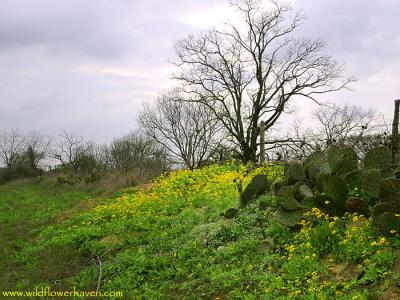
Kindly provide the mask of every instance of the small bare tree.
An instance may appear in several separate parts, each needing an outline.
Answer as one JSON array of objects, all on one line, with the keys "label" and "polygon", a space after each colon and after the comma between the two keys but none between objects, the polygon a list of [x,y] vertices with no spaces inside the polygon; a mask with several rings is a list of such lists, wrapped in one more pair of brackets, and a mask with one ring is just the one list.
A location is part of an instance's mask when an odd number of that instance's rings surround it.
[{"label": "small bare tree", "polygon": [[379,118],[374,110],[366,110],[357,106],[348,106],[350,105],[341,106],[333,104],[334,105],[328,105],[320,106],[313,114],[320,126],[318,131],[316,134],[319,138],[320,145],[326,144],[328,146],[331,144],[338,144],[344,146],[356,146],[364,137],[376,132],[380,128],[382,124],[376,124]]},{"label": "small bare tree", "polygon": [[389,138],[387,133],[388,127],[382,115],[376,113],[375,111],[356,106],[331,104],[321,106],[313,112],[313,116],[316,122],[314,129],[305,129],[296,122],[286,137],[274,140],[271,144],[270,150],[277,153],[284,159],[299,159],[303,158],[313,151],[318,150],[324,150],[333,144],[354,147],[359,155],[362,156],[370,149],[385,143]]},{"label": "small bare tree", "polygon": [[18,129],[13,129],[9,131],[0,134],[0,157],[3,163],[6,167],[10,169],[14,167],[18,161],[18,160],[26,148],[26,140],[24,134]]},{"label": "small bare tree", "polygon": [[271,129],[295,98],[305,97],[315,101],[318,95],[346,88],[353,79],[343,77],[343,67],[329,56],[323,55],[324,42],[320,40],[298,39],[291,36],[301,23],[302,15],[293,13],[290,7],[277,1],[272,1],[273,9],[269,10],[262,7],[260,1],[246,0],[233,3],[241,15],[243,24],[229,25],[225,30],[213,30],[196,36],[192,35],[176,44],[177,64],[182,70],[173,77],[185,85],[187,92],[196,95],[193,101],[197,101],[209,108],[231,136],[240,150],[240,156],[245,161],[256,161],[259,131],[258,127],[261,120],[265,121],[265,130]]},{"label": "small bare tree", "polygon": [[35,175],[39,167],[40,162],[44,160],[49,154],[49,150],[51,143],[51,139],[43,134],[39,131],[33,131],[27,134],[26,141],[26,158],[28,161],[29,167],[33,170]]},{"label": "small bare tree", "polygon": [[114,139],[111,145],[110,151],[111,159],[113,163],[113,167],[121,171],[126,174],[129,171],[136,169],[143,173],[146,165],[155,153],[158,153],[161,157],[160,148],[154,141],[138,132],[134,132],[120,138]]},{"label": "small bare tree", "polygon": [[64,168],[69,169],[76,173],[79,169],[80,159],[89,154],[92,145],[84,140],[84,137],[64,130],[64,131],[60,136],[60,140],[57,144],[54,153],[54,158],[60,162]]},{"label": "small bare tree", "polygon": [[185,101],[184,96],[177,88],[161,95],[152,106],[146,105],[140,113],[138,119],[143,131],[156,142],[164,146],[170,153],[183,161],[187,168],[192,169],[199,166],[213,154],[220,144],[222,140],[221,127],[213,113],[208,107],[195,102],[192,103]]}]

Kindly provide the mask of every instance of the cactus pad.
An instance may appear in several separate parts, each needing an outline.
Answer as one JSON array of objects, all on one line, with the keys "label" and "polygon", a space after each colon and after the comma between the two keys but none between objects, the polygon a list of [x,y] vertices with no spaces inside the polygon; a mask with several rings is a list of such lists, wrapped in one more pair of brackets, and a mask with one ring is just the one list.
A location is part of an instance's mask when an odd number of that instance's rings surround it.
[{"label": "cactus pad", "polygon": [[286,171],[287,179],[289,184],[294,184],[303,180],[305,176],[304,171],[302,164],[298,163],[292,163],[288,165],[287,172]]},{"label": "cactus pad", "polygon": [[238,212],[239,211],[235,208],[230,208],[224,213],[224,217],[228,219],[230,219],[234,217],[235,217]]},{"label": "cactus pad", "polygon": [[314,195],[314,194],[311,189],[308,185],[303,184],[298,187],[298,191],[299,197],[301,200],[306,198],[309,197],[313,197]]},{"label": "cactus pad", "polygon": [[345,183],[343,179],[336,175],[332,175],[325,178],[323,183],[324,189],[325,194],[330,196],[333,198],[332,207],[333,213],[339,215],[343,215],[346,210],[345,203],[347,199],[348,191]]},{"label": "cactus pad", "polygon": [[320,172],[321,165],[325,162],[325,155],[322,151],[317,151],[311,154],[310,154],[304,162],[304,167],[307,178],[315,182]]},{"label": "cactus pad", "polygon": [[295,186],[284,186],[280,191],[278,195],[278,204],[285,210],[295,210],[299,208],[300,204],[295,198],[294,195],[296,190]]},{"label": "cactus pad", "polygon": [[368,203],[363,199],[358,197],[350,197],[346,202],[346,208],[349,212],[361,214],[367,217],[368,217],[372,214],[371,213]]},{"label": "cactus pad", "polygon": [[393,178],[389,178],[381,181],[380,189],[379,194],[379,198],[380,202],[387,203],[393,205],[395,208],[400,209],[400,179]]},{"label": "cactus pad", "polygon": [[357,155],[353,148],[349,147],[332,146],[328,151],[328,161],[332,174],[346,174],[356,169],[357,169]]},{"label": "cactus pad", "polygon": [[393,212],[385,212],[376,218],[374,223],[381,233],[382,234],[388,236],[393,235],[399,232],[400,232],[400,218],[396,216],[397,215]]},{"label": "cactus pad", "polygon": [[374,199],[378,198],[379,196],[380,185],[382,180],[382,175],[380,170],[378,169],[369,169],[366,173],[363,183],[363,189],[367,196]]},{"label": "cactus pad", "polygon": [[260,174],[258,174],[253,177],[251,181],[246,187],[241,196],[240,202],[242,207],[246,206],[252,202],[259,196],[269,190],[271,183],[268,179],[266,175]]},{"label": "cactus pad", "polygon": [[394,212],[395,210],[393,206],[387,203],[379,203],[375,205],[372,210],[373,216],[375,218],[376,218],[382,214],[386,212],[390,211]]},{"label": "cactus pad", "polygon": [[302,219],[303,213],[299,210],[292,210],[290,211],[279,208],[278,209],[274,214],[275,219],[280,223],[284,225],[289,227],[293,227],[297,225],[298,222]]},{"label": "cactus pad", "polygon": [[371,150],[367,152],[364,158],[364,167],[367,169],[379,169],[382,171],[386,171],[391,168],[392,160],[391,154],[390,152],[386,147],[382,146],[383,147],[378,147]]}]

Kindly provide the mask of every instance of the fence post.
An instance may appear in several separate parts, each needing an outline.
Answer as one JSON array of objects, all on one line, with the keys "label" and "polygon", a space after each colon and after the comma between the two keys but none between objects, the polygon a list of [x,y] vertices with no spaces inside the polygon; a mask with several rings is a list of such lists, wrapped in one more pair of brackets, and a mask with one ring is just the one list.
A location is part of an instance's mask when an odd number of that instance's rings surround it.
[{"label": "fence post", "polygon": [[392,125],[392,160],[394,164],[398,164],[399,146],[399,115],[400,99],[394,101],[395,105],[394,113],[394,117]]},{"label": "fence post", "polygon": [[192,146],[193,148],[192,141],[192,136],[189,136],[188,153],[187,157],[188,163],[188,168],[191,169],[192,169]]},{"label": "fence post", "polygon": [[260,164],[263,164],[265,161],[265,123],[266,122],[262,121],[260,123]]}]

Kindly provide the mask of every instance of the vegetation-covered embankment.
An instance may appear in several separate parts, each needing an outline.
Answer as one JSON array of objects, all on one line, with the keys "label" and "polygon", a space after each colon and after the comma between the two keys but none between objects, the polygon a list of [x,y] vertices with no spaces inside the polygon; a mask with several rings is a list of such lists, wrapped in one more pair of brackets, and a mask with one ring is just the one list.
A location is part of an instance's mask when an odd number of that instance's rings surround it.
[{"label": "vegetation-covered embankment", "polygon": [[[237,207],[239,202],[238,184],[246,172],[246,167],[228,164],[223,166],[212,166],[192,171],[178,171],[157,179],[153,185],[147,185],[141,190],[127,192],[111,199],[89,200],[89,195],[70,195],[71,191],[48,189],[52,206],[40,204],[41,213],[23,215],[24,220],[45,219],[40,227],[26,226],[30,242],[21,242],[20,248],[15,248],[14,241],[8,240],[7,254],[14,253],[12,257],[19,275],[2,282],[15,283],[18,289],[28,289],[37,285],[50,286],[54,290],[68,289],[74,286],[82,290],[96,290],[100,281],[100,291],[123,291],[126,299],[351,299],[394,299],[398,296],[400,280],[398,250],[400,246],[398,235],[389,238],[376,234],[370,220],[358,215],[329,216],[317,209],[310,210],[308,220],[301,221],[297,229],[291,230],[275,221],[272,215],[278,205],[272,193],[263,195],[254,203],[242,208],[234,218],[228,219],[220,214],[232,207]],[[1,211],[11,202],[2,199],[14,199],[15,211],[19,205],[29,207],[36,201],[39,193],[32,188],[23,191],[22,186],[14,186],[20,194],[16,195],[12,186],[1,187]],[[244,187],[255,173],[264,173],[272,180],[279,180],[283,173],[280,164],[256,169],[243,180]],[[2,215],[2,224],[11,224],[12,213]],[[99,278],[99,260],[102,272]],[[68,204],[67,199],[77,199]],[[11,233],[11,225],[5,230]],[[33,199],[24,202],[24,197]]]}]

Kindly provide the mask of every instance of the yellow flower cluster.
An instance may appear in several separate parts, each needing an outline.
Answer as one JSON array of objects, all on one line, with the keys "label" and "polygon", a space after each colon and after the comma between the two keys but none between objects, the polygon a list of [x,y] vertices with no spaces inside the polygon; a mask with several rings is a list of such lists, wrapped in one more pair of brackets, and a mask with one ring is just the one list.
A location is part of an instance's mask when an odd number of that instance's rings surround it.
[{"label": "yellow flower cluster", "polygon": [[318,219],[322,219],[329,220],[329,215],[322,212],[318,208],[314,207],[310,211],[304,214],[306,216],[312,216],[317,218]]},{"label": "yellow flower cluster", "polygon": [[383,237],[382,237],[377,241],[373,241],[371,242],[371,246],[382,246],[386,244],[386,239]]},{"label": "yellow flower cluster", "polygon": [[176,170],[167,175],[163,175],[157,178],[151,191],[138,191],[131,193],[124,194],[111,203],[97,206],[94,210],[95,216],[88,222],[82,225],[88,225],[106,220],[122,219],[134,217],[140,217],[162,215],[186,208],[196,208],[211,205],[222,209],[228,205],[235,206],[238,200],[238,183],[242,181],[243,189],[255,174],[265,174],[272,179],[278,179],[283,177],[283,167],[279,165],[267,165],[253,170],[247,175],[247,167],[243,165],[236,165],[232,163],[223,166],[213,165],[201,169],[189,170]]}]

